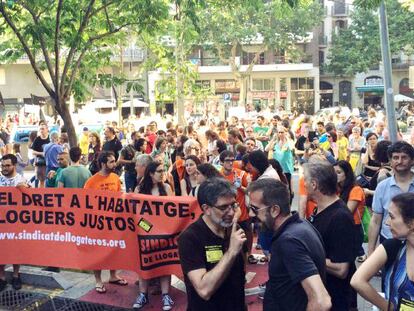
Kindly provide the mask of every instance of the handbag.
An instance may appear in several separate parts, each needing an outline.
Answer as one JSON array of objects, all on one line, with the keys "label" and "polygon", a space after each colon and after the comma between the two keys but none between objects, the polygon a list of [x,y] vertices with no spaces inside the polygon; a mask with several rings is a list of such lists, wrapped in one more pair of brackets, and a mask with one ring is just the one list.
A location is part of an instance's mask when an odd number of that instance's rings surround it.
[{"label": "handbag", "polygon": [[366,206],[365,205],[364,210],[362,217],[361,216],[359,211],[357,207],[357,212],[360,220],[364,236],[363,241],[364,239],[364,243],[367,243],[368,241],[368,234],[369,226],[371,219],[371,214]]},{"label": "handbag", "polygon": [[357,178],[355,180],[357,185],[358,185],[363,188],[368,188],[370,184],[370,180],[368,180],[368,179],[365,175],[361,174],[355,177]]}]

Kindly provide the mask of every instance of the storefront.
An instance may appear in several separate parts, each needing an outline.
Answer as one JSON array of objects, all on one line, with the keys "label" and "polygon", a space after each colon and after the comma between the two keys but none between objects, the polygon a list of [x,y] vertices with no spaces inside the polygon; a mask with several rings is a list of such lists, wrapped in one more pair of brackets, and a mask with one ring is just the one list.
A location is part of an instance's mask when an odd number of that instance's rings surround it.
[{"label": "storefront", "polygon": [[384,86],[382,77],[376,76],[367,77],[364,81],[364,85],[356,88],[357,91],[360,98],[363,98],[364,106],[365,111],[370,107],[374,107],[376,108],[383,107]]}]

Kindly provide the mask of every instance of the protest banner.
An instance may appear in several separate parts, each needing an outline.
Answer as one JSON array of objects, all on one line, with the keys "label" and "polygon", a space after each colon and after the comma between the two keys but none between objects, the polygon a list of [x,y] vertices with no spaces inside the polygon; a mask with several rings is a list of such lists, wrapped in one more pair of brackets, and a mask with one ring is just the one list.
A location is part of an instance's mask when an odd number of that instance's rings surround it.
[{"label": "protest banner", "polygon": [[195,198],[185,197],[166,197],[77,189],[21,189],[4,187],[0,189],[0,264],[26,264],[88,270],[119,269],[136,271],[144,278],[173,274],[178,275],[182,274],[179,262],[177,240],[178,235],[190,224],[199,218],[201,211]]}]

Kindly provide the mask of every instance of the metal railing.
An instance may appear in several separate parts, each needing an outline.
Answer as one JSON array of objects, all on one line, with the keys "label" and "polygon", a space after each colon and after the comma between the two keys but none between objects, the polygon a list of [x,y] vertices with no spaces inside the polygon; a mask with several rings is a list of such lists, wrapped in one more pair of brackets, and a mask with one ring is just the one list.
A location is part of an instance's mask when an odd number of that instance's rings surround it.
[{"label": "metal railing", "polygon": [[328,37],[325,35],[319,35],[318,39],[320,47],[321,46],[326,46],[328,43]]},{"label": "metal railing", "polygon": [[407,69],[411,66],[414,66],[414,60],[410,59],[403,60],[399,59],[393,59],[392,66],[393,69]]}]

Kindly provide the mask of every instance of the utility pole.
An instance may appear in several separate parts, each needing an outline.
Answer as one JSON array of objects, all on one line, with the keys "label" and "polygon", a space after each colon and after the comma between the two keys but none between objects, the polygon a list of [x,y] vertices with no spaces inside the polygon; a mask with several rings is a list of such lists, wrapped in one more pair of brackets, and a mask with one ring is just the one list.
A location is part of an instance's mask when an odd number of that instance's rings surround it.
[{"label": "utility pole", "polygon": [[386,12],[385,2],[386,1],[382,0],[379,10],[380,20],[380,33],[381,43],[382,59],[384,70],[384,86],[385,104],[389,135],[390,139],[393,143],[397,141],[397,122],[395,114],[394,97],[392,83],[392,72],[390,52],[388,26]]}]

